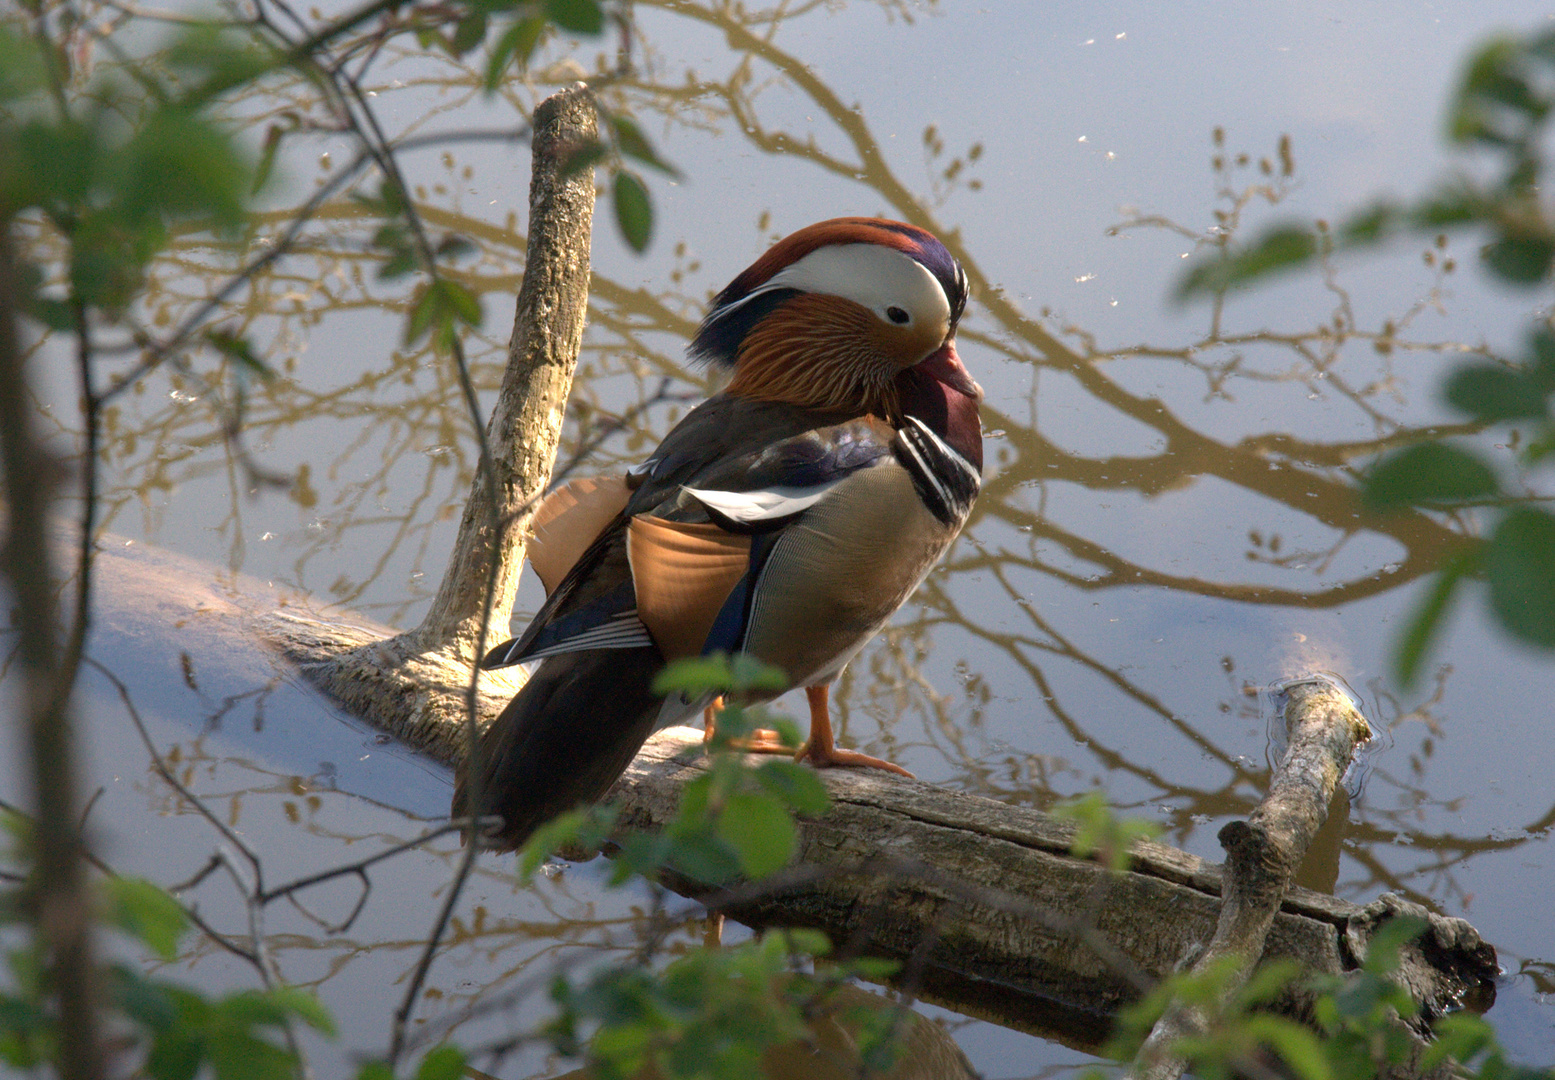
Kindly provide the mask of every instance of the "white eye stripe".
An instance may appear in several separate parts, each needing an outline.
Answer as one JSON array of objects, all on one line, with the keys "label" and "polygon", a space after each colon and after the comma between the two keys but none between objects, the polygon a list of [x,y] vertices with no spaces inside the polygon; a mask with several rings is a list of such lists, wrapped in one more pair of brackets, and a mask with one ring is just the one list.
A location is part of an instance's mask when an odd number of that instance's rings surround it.
[{"label": "white eye stripe", "polygon": [[897,250],[870,242],[826,246],[816,249],[774,275],[750,296],[783,287],[838,296],[858,303],[890,322],[888,310],[894,306],[906,311],[914,323],[948,322],[952,308],[938,279],[918,261]]}]

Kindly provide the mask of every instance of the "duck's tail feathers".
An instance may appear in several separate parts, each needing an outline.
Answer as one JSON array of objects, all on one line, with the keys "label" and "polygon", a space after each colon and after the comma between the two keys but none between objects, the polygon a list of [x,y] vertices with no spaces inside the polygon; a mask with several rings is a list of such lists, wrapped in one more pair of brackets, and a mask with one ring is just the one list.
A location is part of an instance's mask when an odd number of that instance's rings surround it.
[{"label": "duck's tail feathers", "polygon": [[[599,800],[622,773],[653,730],[662,703],[651,691],[651,683],[664,662],[657,647],[566,653],[546,659],[482,737],[479,756],[481,816],[500,816],[503,823],[486,834],[486,842],[498,850],[513,850],[521,846],[539,826],[568,810]],[[457,818],[470,812],[467,764],[458,772],[451,813]]]}]

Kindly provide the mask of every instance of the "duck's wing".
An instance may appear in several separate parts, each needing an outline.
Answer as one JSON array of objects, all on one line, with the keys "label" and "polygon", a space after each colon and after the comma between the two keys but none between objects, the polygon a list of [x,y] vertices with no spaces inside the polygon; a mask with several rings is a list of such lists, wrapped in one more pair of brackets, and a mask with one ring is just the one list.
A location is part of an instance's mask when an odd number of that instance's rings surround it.
[{"label": "duck's wing", "polygon": [[[656,643],[668,660],[704,652],[716,621],[771,547],[757,538],[780,529],[847,476],[890,455],[891,428],[875,418],[847,418],[770,403],[715,396],[686,417],[640,468],[619,485],[559,489],[536,515],[542,580],[554,588],[524,634],[491,650],[482,666],[498,667],[584,649],[621,649]],[[590,541],[579,541],[618,503],[622,504]]]},{"label": "duck's wing", "polygon": [[[676,495],[657,506],[658,513],[637,516],[631,525],[632,564],[638,586],[639,614],[669,659],[721,650],[733,653],[743,646],[755,585],[771,552],[792,524],[850,478],[891,458],[894,431],[882,422],[866,416],[804,430],[785,438],[769,439],[747,454],[718,461],[682,482]],[[665,560],[644,542],[658,534],[675,536],[678,545],[697,545],[702,549],[692,573],[683,573],[669,549]],[[673,605],[661,605],[647,584],[654,579],[673,583]]]}]

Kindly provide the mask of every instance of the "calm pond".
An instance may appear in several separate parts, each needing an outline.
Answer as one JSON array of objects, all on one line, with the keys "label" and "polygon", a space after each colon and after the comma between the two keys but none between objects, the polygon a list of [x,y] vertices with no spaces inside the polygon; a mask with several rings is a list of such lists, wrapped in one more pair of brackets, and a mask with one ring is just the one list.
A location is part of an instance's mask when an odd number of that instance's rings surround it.
[{"label": "calm pond", "polygon": [[[1498,949],[1507,975],[1490,1016],[1518,1059],[1555,1064],[1555,934],[1544,898],[1555,889],[1555,752],[1551,754],[1555,661],[1509,641],[1474,594],[1455,614],[1419,689],[1406,693],[1388,679],[1390,650],[1438,555],[1473,520],[1422,516],[1362,521],[1352,490],[1357,469],[1414,429],[1456,421],[1435,396],[1440,374],[1466,352],[1515,349],[1548,294],[1506,295],[1487,283],[1467,234],[1440,250],[1426,236],[1209,305],[1169,300],[1186,258],[1221,230],[1341,216],[1380,194],[1414,195],[1455,167],[1440,133],[1443,108],[1470,48],[1494,32],[1543,26],[1545,7],[1531,2],[1199,5],[864,2],[734,6],[714,0],[638,0],[632,68],[600,92],[636,118],[682,177],[647,176],[657,216],[648,254],[631,254],[602,202],[594,242],[595,289],[567,438],[575,445],[597,417],[656,399],[594,456],[599,472],[638,460],[711,384],[681,354],[708,297],[780,235],[829,216],[874,213],[930,226],[964,263],[974,293],[958,344],[985,389],[986,485],[965,535],[835,689],[839,739],[947,787],[1034,807],[1099,787],[1121,812],[1158,822],[1167,842],[1218,859],[1217,829],[1257,804],[1272,754],[1265,686],[1302,668],[1340,673],[1382,734],[1355,778],[1347,818],[1326,830],[1301,882],[1364,903],[1389,890],[1473,923]],[[300,478],[289,491],[264,488],[224,438],[210,398],[232,378],[195,359],[206,380],[160,374],[107,416],[103,525],[120,539],[205,561],[223,583],[248,577],[401,627],[415,624],[442,574],[477,452],[450,365],[399,345],[409,283],[378,282],[356,207],[336,201],[310,230],[302,251],[232,301],[228,322],[254,336],[281,379],[249,386],[243,445],[261,469]],[[94,639],[95,657],[116,673],[186,777],[263,854],[273,882],[413,837],[445,816],[451,777],[325,707],[268,656],[208,652],[198,632],[137,621],[128,611]],[[547,1010],[543,980],[555,965],[630,952],[640,895],[606,894],[598,865],[570,866],[520,889],[509,857],[484,856],[430,980],[420,1027],[477,1046],[532,1028]],[[282,973],[317,990],[341,1019],[343,1040],[311,1051],[323,1076],[354,1052],[376,1052],[459,853],[451,840],[377,870],[365,912],[341,935],[279,904],[266,927]],[[483,295],[485,328],[468,343],[488,408],[501,370],[522,257],[529,156],[522,145],[462,141],[408,158],[428,221],[477,243],[464,279]],[[173,884],[200,869],[217,838],[156,779],[111,685],[93,675],[84,694],[95,838],[113,864]],[[425,133],[502,126],[557,87],[615,64],[615,39],[544,46],[529,80],[483,96],[478,61],[380,56],[366,82],[392,131]],[[1065,1046],[925,1005],[986,1077],[1028,1077],[1092,1060]],[[147,318],[170,326],[207,295],[232,253],[188,244],[158,266]],[[345,151],[343,142],[292,140],[274,215],[254,233],[255,252]],[[209,987],[250,986],[251,971],[203,944],[167,969]],[[212,922],[242,931],[229,882],[212,878],[194,894]],[[569,1065],[522,1047],[497,1070],[504,1077],[562,1074]],[[324,922],[344,920],[358,893],[347,883],[305,901]],[[282,87],[274,100],[244,102],[257,132],[304,96]],[[42,405],[63,432],[77,428],[72,391]],[[515,625],[538,605],[539,587],[526,579]],[[1482,438],[1510,461],[1503,428]]]}]

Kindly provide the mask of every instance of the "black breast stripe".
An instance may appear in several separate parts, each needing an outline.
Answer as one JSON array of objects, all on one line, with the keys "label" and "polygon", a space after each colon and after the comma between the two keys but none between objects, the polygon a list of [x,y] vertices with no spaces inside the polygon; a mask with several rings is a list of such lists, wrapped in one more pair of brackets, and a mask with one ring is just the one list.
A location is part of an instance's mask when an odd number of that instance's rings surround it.
[{"label": "black breast stripe", "polygon": [[949,527],[959,528],[969,514],[971,506],[980,489],[980,478],[976,469],[917,417],[908,415],[892,446],[898,460],[910,473],[915,489],[936,518]]}]

